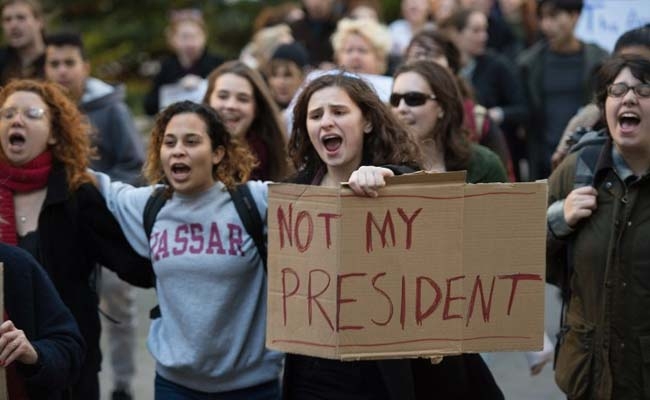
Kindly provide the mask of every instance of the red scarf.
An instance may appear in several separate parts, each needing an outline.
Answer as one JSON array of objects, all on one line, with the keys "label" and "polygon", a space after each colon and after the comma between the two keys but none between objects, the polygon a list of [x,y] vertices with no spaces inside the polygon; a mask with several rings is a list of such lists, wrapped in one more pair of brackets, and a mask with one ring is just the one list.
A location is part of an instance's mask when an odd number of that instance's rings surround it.
[{"label": "red scarf", "polygon": [[14,204],[13,193],[29,192],[45,187],[52,167],[52,156],[50,151],[46,151],[41,154],[29,162],[19,167],[12,166],[0,158],[0,242],[15,245],[17,244],[17,235]]},{"label": "red scarf", "polygon": [[[15,366],[15,362],[6,367],[6,375],[8,394],[8,398],[11,400],[29,400],[25,385],[24,378],[17,373]],[[4,314],[4,320],[8,320],[9,318],[7,313],[5,309]]]}]

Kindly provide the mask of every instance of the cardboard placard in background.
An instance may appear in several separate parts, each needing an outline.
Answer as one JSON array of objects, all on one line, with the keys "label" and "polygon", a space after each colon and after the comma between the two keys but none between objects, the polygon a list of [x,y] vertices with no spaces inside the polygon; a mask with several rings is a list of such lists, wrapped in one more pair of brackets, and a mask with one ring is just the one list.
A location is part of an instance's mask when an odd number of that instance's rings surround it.
[{"label": "cardboard placard in background", "polygon": [[[3,280],[4,278],[4,273],[3,264],[4,263],[0,262],[0,323],[4,322],[4,284]],[[0,400],[7,400],[8,396],[6,380],[6,371],[4,367],[0,367]]]},{"label": "cardboard placard in background", "polygon": [[267,347],[282,351],[335,359],[363,359],[428,356],[483,351],[519,350],[540,350],[543,342],[547,182],[473,185],[464,183],[464,173],[406,175],[396,178],[382,190],[379,198],[357,197],[349,189],[285,184],[271,185],[269,190],[268,239],[269,246]]}]

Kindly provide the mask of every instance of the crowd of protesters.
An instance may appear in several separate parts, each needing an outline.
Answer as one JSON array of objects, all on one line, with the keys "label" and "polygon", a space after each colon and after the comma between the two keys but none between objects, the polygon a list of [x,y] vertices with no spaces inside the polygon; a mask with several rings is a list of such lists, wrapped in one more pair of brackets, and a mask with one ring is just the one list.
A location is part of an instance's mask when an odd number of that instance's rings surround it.
[{"label": "crowd of protesters", "polygon": [[[146,151],[125,98],[125,87],[93,78],[81,32],[48,32],[39,0],[3,0],[0,7],[5,44],[0,50],[0,258],[5,265],[3,322],[0,326],[0,372],[6,370],[9,399],[99,399],[100,324],[108,331],[113,400],[131,400],[136,348],[133,286],[155,287],[159,305],[151,323],[147,345],[156,363],[155,399],[406,399],[451,398],[502,399],[503,395],[483,358],[475,353],[446,357],[440,362],[406,359],[345,362],[273,351],[266,348],[266,259],[236,205],[240,192],[265,221],[269,181],[334,187],[346,181],[358,196],[376,196],[386,177],[416,171],[467,171],[467,183],[508,182],[549,179],[547,278],[562,289],[563,308],[555,354],[550,340],[531,360],[530,371],[533,376],[553,360],[557,385],[571,399],[650,399],[650,303],[650,254],[641,234],[650,227],[644,205],[650,160],[650,24],[621,35],[612,54],[575,36],[584,0],[401,0],[401,19],[385,22],[379,0],[304,0],[263,7],[255,21],[253,35],[236,60],[210,53],[210,24],[196,8],[169,10],[166,36],[170,50],[145,97],[143,109],[154,120]],[[200,252],[170,246],[180,229],[202,238]],[[151,198],[159,202],[156,214],[150,216]]]}]

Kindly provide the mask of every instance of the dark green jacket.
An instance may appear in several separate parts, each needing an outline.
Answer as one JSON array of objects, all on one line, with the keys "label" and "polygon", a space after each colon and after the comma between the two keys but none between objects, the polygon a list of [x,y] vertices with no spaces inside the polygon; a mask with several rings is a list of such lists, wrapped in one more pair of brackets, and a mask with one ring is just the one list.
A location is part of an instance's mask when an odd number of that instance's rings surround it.
[{"label": "dark green jacket", "polygon": [[[592,216],[579,223],[574,232],[563,238],[557,237],[549,230],[547,245],[547,276],[549,283],[560,284],[565,276],[569,252],[573,267],[570,282],[571,295],[567,313],[564,341],[560,346],[555,373],[557,383],[570,399],[650,399],[650,247],[647,242],[650,237],[650,174],[626,185],[614,171],[612,157],[612,143],[609,139],[604,145],[593,172],[594,186],[598,190],[597,207]],[[549,205],[563,199],[573,190],[577,153],[570,154],[551,176],[549,184]]]},{"label": "dark green jacket", "polygon": [[507,174],[504,166],[500,158],[494,152],[483,146],[475,144],[471,144],[472,154],[469,165],[467,169],[467,174],[466,179],[468,183],[485,183],[508,182]]}]

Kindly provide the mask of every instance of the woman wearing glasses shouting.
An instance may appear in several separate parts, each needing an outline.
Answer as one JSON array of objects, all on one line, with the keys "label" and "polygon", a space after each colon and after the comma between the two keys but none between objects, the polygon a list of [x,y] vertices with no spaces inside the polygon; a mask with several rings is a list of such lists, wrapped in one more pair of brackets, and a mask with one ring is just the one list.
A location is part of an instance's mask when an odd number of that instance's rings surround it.
[{"label": "woman wearing glasses shouting", "polygon": [[411,133],[419,144],[422,152],[423,168],[427,170],[450,171],[467,170],[467,179],[468,183],[507,182],[507,177],[504,167],[497,155],[485,147],[469,142],[463,128],[463,111],[462,98],[453,76],[443,67],[429,61],[414,61],[398,68],[395,74],[390,102],[394,114],[410,128]]},{"label": "woman wearing glasses shouting", "polygon": [[556,381],[569,399],[596,398],[631,399],[650,398],[650,320],[647,313],[650,308],[650,247],[646,244],[650,231],[650,74],[650,60],[631,55],[612,58],[603,65],[596,78],[595,97],[609,134],[605,143],[591,145],[567,156],[549,178],[549,192],[547,255],[547,273],[549,282],[563,287],[567,296],[555,372]]},{"label": "woman wearing glasses shouting", "polygon": [[[114,269],[120,277],[140,286],[151,286],[153,277],[150,263],[136,254],[129,245],[116,221],[108,210],[87,169],[90,152],[88,132],[90,128],[74,104],[67,98],[58,85],[27,80],[10,82],[0,93],[0,234],[0,241],[26,249],[42,264],[78,324],[87,347],[86,357],[81,367],[81,376],[71,390],[73,399],[99,399],[98,373],[101,359],[99,345],[100,328],[97,293],[92,283],[97,262]],[[18,368],[26,381],[37,369]]]}]

